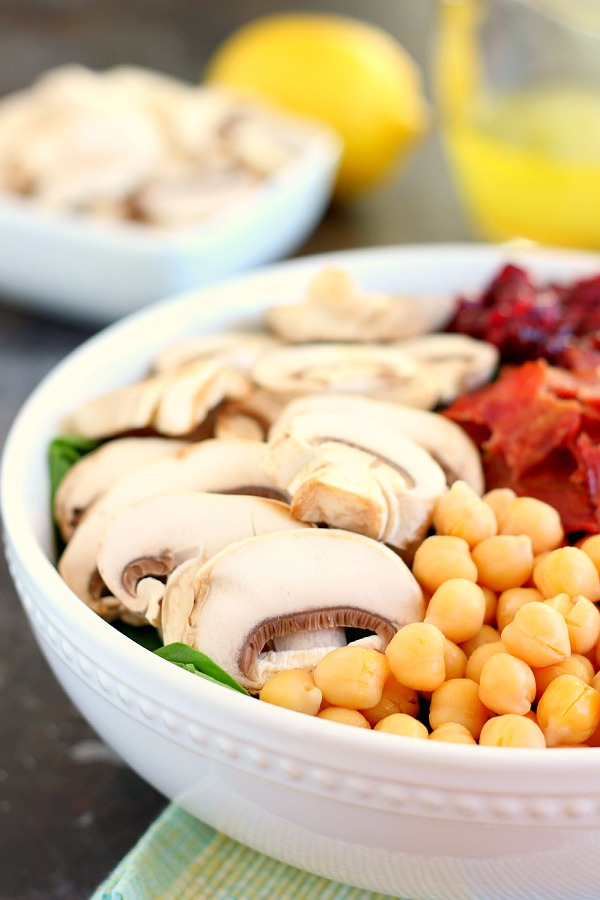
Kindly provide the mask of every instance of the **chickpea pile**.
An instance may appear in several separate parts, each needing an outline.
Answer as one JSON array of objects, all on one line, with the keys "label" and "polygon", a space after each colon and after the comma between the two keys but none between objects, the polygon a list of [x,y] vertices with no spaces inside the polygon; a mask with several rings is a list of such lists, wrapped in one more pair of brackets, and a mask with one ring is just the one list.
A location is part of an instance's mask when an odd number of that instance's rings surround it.
[{"label": "chickpea pile", "polygon": [[383,652],[352,644],[330,651],[311,672],[291,670],[275,674],[259,693],[261,700],[316,716],[364,728],[423,739],[488,746],[523,747],[600,746],[600,609],[600,534],[584,538],[577,546],[566,545],[559,514],[547,504],[531,497],[519,497],[510,489],[495,489],[480,497],[464,482],[458,481],[438,500],[433,519],[435,533],[425,539],[415,552],[412,571],[421,586],[427,603],[424,620],[400,628]]}]

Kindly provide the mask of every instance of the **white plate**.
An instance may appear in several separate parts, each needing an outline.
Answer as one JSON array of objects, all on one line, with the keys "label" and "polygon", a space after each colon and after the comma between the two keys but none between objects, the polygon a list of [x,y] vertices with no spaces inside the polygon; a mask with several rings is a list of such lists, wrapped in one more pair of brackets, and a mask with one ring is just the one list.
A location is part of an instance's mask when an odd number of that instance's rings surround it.
[{"label": "white plate", "polygon": [[203,286],[230,274],[285,257],[303,242],[320,220],[330,200],[341,152],[341,143],[334,131],[304,122],[297,127],[303,150],[252,196],[198,226],[172,233],[133,223],[102,223],[80,216],[46,212],[27,199],[0,195],[0,295],[12,304],[64,316],[80,322],[104,325],[162,298],[193,288]]}]

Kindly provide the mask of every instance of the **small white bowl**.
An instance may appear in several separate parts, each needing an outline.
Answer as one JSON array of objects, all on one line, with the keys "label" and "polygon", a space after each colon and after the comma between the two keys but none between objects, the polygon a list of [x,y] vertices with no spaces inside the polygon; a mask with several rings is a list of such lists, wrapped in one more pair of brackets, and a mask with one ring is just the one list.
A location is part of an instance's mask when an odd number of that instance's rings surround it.
[{"label": "small white bowl", "polygon": [[14,304],[79,321],[104,325],[167,296],[207,284],[234,273],[283,258],[299,246],[319,222],[331,198],[341,154],[341,142],[336,133],[326,127],[298,120],[293,132],[301,149],[297,156],[247,198],[198,225],[173,232],[137,223],[102,222],[83,215],[49,212],[25,198],[0,193],[0,292]]},{"label": "small white bowl", "polygon": [[157,348],[185,334],[226,328],[255,320],[266,305],[298,297],[324,261],[342,264],[365,288],[416,291],[461,291],[482,286],[506,259],[526,264],[539,277],[569,279],[599,271],[600,256],[558,252],[436,245],[348,252],[293,261],[158,305],[106,330],[65,359],[37,388],[16,419],[6,445],[2,465],[1,504],[8,562],[14,581],[39,645],[66,692],[102,737],[146,780],[191,812],[235,839],[282,860],[342,882],[418,900],[570,900],[597,897],[600,880],[600,749],[518,750],[423,742],[322,721],[264,704],[190,675],[128,640],[77,600],[62,581],[52,562],[46,449],[64,414],[85,398],[138,377]]}]

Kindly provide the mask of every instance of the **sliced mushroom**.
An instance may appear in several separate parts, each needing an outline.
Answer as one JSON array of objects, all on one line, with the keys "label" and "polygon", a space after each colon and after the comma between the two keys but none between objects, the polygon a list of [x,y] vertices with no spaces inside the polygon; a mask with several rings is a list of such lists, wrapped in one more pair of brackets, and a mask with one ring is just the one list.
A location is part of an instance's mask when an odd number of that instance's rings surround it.
[{"label": "sliced mushroom", "polygon": [[[261,653],[274,638],[290,633],[340,627],[355,627],[374,632],[381,637],[383,646],[406,624],[423,619],[424,607],[421,589],[408,568],[392,550],[366,537],[339,530],[306,529],[295,531],[283,531],[246,539],[224,549],[198,570],[195,580],[194,603],[182,636],[185,642],[205,653],[251,691],[258,691],[270,676],[282,668],[297,667],[298,660],[293,651],[269,652],[268,660]],[[309,667],[313,667],[329,648],[323,647],[312,651]]]},{"label": "sliced mushroom", "polygon": [[400,549],[407,549],[423,536],[430,524],[435,500],[448,488],[444,472],[428,452],[387,424],[355,414],[328,412],[299,415],[289,421],[277,436],[269,441],[263,463],[265,471],[272,481],[292,496],[292,513],[303,521],[314,521],[364,534]]},{"label": "sliced mushroom", "polygon": [[133,437],[112,440],[100,446],[83,457],[71,467],[60,483],[55,495],[54,508],[54,515],[62,537],[67,542],[71,537],[83,513],[91,503],[120,477],[152,460],[185,446],[185,442],[167,438]]},{"label": "sliced mushroom", "polygon": [[96,559],[99,543],[106,524],[117,511],[144,498],[167,492],[198,490],[220,493],[243,493],[282,498],[282,494],[262,470],[262,460],[266,445],[252,441],[206,440],[197,444],[189,444],[139,468],[120,478],[87,509],[59,561],[58,567],[63,578],[74,593],[101,615],[114,618],[116,614],[114,598],[105,599],[102,595],[104,587],[97,573]]},{"label": "sliced mushroom", "polygon": [[158,226],[169,228],[181,228],[195,224],[219,212],[224,211],[254,195],[259,185],[255,176],[232,165],[229,169],[220,167],[216,170],[195,171],[162,176],[142,186],[136,196],[136,206],[142,218]]},{"label": "sliced mushroom", "polygon": [[456,302],[450,295],[396,296],[380,292],[362,292],[347,272],[331,265],[322,270],[309,285],[306,298],[300,302],[271,307],[265,313],[267,323],[274,332],[287,341],[295,343],[314,341],[328,341],[387,342],[417,335],[443,327],[451,318]]},{"label": "sliced mushroom", "polygon": [[253,496],[212,494],[201,492],[177,492],[151,497],[129,506],[114,515],[104,529],[97,553],[97,567],[104,584],[123,605],[133,612],[143,616],[156,627],[161,627],[161,602],[165,592],[165,581],[176,567],[188,559],[195,558],[198,566],[229,544],[247,537],[279,530],[298,529],[298,523],[292,516],[288,505],[279,501]]},{"label": "sliced mushroom", "polygon": [[228,331],[183,339],[168,345],[153,359],[152,368],[154,372],[162,372],[174,369],[192,362],[211,360],[217,358],[224,364],[241,372],[248,373],[262,354],[279,346],[280,342],[274,337],[261,332]]},{"label": "sliced mushroom", "polygon": [[478,340],[466,335],[442,333],[427,335],[402,342],[398,345],[401,350],[427,366],[437,378],[440,390],[440,402],[447,404],[463,393],[473,390],[491,380],[498,366],[500,356],[498,348],[487,342]]},{"label": "sliced mushroom", "polygon": [[430,453],[443,469],[449,485],[458,480],[464,480],[479,496],[483,493],[485,486],[480,454],[475,444],[461,427],[444,416],[430,411],[388,402],[358,395],[336,394],[313,394],[292,400],[282,410],[271,426],[268,435],[268,440],[275,440],[282,432],[290,421],[298,415],[314,412],[326,413],[330,412],[347,413],[373,419],[394,428],[401,434],[417,443]]},{"label": "sliced mushroom", "polygon": [[225,398],[241,398],[250,391],[250,383],[246,377],[216,360],[193,362],[172,371],[160,373],[93,399],[79,407],[68,419],[65,428],[88,438],[102,438],[151,427],[162,434],[172,436],[187,435],[206,419],[209,412]]},{"label": "sliced mushroom", "polygon": [[362,394],[422,408],[431,408],[436,404],[439,394],[437,379],[431,376],[427,368],[396,348],[374,344],[357,345],[333,343],[287,346],[267,353],[258,360],[251,374],[254,381],[260,386],[275,393],[285,394],[289,399],[305,394],[330,392]]},{"label": "sliced mushroom", "polygon": [[247,397],[237,401],[227,401],[220,406],[216,414],[214,428],[214,435],[219,438],[241,438],[259,440],[265,440],[268,432],[273,423],[280,414],[287,401],[283,395],[258,388],[250,393]]}]

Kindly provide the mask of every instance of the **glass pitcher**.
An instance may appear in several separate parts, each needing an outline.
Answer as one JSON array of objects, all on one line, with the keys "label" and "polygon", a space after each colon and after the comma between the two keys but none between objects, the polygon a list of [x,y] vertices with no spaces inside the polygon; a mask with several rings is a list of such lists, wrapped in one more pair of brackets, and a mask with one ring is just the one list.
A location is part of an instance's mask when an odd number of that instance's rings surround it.
[{"label": "glass pitcher", "polygon": [[543,243],[600,250],[600,0],[440,0],[434,59],[433,84],[443,142],[458,193],[477,236],[494,241],[523,237]]}]

